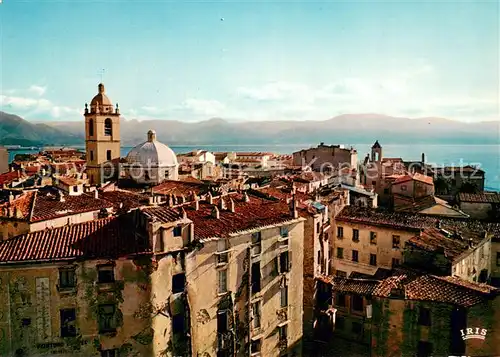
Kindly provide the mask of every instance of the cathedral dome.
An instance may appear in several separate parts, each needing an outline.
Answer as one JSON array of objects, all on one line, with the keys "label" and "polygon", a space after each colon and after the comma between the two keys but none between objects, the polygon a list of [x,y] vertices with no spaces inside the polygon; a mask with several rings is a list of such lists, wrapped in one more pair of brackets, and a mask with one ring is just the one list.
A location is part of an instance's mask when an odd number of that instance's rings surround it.
[{"label": "cathedral dome", "polygon": [[93,98],[91,102],[91,106],[95,106],[97,104],[101,106],[112,106],[112,104],[110,100],[105,94],[105,90],[104,86],[101,82],[98,86],[98,94]]},{"label": "cathedral dome", "polygon": [[155,131],[151,130],[148,133],[148,139],[147,141],[136,146],[127,154],[126,161],[132,165],[139,165],[142,167],[154,166],[163,167],[174,167],[178,166],[177,157],[173,150],[166,145],[156,140],[156,135]]}]

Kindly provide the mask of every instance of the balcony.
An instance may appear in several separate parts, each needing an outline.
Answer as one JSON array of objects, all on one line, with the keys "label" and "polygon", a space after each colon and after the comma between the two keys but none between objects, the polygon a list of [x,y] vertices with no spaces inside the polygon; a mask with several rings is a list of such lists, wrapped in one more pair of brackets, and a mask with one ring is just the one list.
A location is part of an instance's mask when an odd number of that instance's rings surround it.
[{"label": "balcony", "polygon": [[233,331],[227,331],[222,333],[218,333],[218,351],[225,350],[232,348],[234,341]]},{"label": "balcony", "polygon": [[280,324],[285,322],[288,321],[288,307],[284,307],[282,308],[277,310],[276,312],[278,321]]}]

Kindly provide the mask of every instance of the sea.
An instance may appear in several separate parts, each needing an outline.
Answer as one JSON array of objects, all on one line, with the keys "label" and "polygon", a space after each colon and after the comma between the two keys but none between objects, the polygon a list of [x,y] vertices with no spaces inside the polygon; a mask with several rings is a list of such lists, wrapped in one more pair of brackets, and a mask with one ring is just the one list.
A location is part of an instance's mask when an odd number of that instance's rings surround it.
[{"label": "sea", "polygon": [[[406,145],[385,144],[382,148],[382,157],[396,157],[401,158],[405,161],[420,161],[423,153],[425,152],[426,162],[439,166],[453,166],[474,165],[478,166],[486,172],[485,190],[500,191],[500,145],[448,145],[410,144]],[[177,153],[184,153],[199,149],[214,152],[236,152],[240,151],[251,152],[271,152],[279,154],[286,154],[316,146],[318,144],[284,144],[282,145],[203,145],[181,146],[170,146],[173,151]],[[358,160],[362,161],[366,155],[370,152],[372,143],[368,144],[357,144],[344,147],[354,147],[358,153]],[[15,154],[26,153],[36,153],[40,149],[18,149],[14,150],[9,150],[9,161],[13,161]],[[121,147],[121,153],[122,157],[126,156],[131,147]]]}]

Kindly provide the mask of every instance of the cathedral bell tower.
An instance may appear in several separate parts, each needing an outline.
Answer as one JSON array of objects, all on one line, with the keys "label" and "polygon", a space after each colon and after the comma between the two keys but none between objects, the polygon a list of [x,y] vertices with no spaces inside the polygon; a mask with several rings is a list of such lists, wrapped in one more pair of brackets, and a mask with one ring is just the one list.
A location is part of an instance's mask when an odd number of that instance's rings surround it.
[{"label": "cathedral bell tower", "polygon": [[118,103],[114,109],[112,103],[106,95],[104,86],[101,82],[98,86],[98,93],[92,100],[89,108],[86,102],[84,111],[85,123],[86,157],[86,171],[91,185],[101,184],[105,179],[114,176],[118,162],[110,163],[114,160],[120,158],[120,117]]}]

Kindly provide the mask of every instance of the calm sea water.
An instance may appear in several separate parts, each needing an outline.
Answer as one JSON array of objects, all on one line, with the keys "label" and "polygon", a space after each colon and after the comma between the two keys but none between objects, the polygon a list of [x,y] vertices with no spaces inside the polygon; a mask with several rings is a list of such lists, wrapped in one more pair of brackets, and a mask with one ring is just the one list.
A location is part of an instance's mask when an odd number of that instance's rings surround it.
[{"label": "calm sea water", "polygon": [[[383,145],[383,157],[399,157],[409,161],[417,161],[421,159],[421,154],[426,153],[426,162],[435,164],[439,166],[448,165],[464,165],[468,164],[479,165],[486,173],[486,183],[487,189],[500,191],[500,146],[494,145],[389,145]],[[223,152],[230,151],[263,151],[284,154],[317,145],[299,145],[292,144],[288,145],[271,145],[267,146],[237,145],[220,146],[214,145],[180,146],[170,146],[177,153],[189,152],[197,148],[214,152],[219,151]],[[358,144],[354,145],[358,152],[358,159],[361,161],[370,150],[372,144]],[[11,161],[16,153],[28,153],[34,151],[28,150],[9,151],[9,157]],[[122,147],[120,155],[125,156],[131,148],[129,147]]]}]

